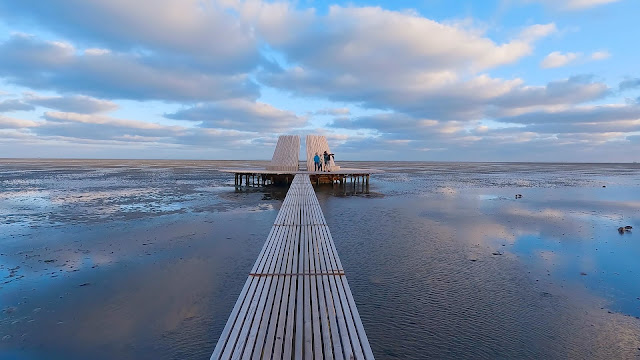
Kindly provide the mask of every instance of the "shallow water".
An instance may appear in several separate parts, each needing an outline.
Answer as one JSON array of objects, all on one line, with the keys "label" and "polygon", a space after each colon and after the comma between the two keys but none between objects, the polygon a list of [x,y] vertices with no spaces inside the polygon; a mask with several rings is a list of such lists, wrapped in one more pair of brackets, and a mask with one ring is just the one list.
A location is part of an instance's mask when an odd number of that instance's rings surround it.
[{"label": "shallow water", "polygon": [[[630,225],[640,230],[640,166],[632,164],[430,163],[411,162],[383,163],[342,162],[343,167],[377,167],[386,171],[371,177],[370,195],[345,196],[340,189],[325,185],[317,190],[376,358],[636,358],[640,353],[640,238],[632,232],[617,233],[618,226]],[[234,191],[232,175],[218,172],[219,167],[263,166],[264,162],[167,161],[1,160],[0,171],[0,358],[205,358],[209,356],[276,215],[287,189],[269,187]]]}]

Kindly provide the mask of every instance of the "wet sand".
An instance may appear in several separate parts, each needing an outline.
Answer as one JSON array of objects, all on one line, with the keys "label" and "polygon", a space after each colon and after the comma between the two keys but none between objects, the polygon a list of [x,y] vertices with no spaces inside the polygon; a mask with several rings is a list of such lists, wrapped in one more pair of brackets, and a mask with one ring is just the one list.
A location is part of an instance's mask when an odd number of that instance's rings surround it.
[{"label": "wet sand", "polygon": [[[386,172],[371,178],[371,195],[346,196],[327,185],[317,192],[344,265],[373,350],[378,358],[632,358],[640,356],[640,240],[633,232],[618,235],[617,226],[631,225],[640,232],[640,169],[637,165],[549,164],[371,163],[347,163],[343,166],[383,168]],[[219,167],[254,166],[261,162],[19,161],[0,161],[0,281],[0,358],[208,358],[279,208],[284,189],[256,189],[234,192],[233,178],[216,171]]]}]

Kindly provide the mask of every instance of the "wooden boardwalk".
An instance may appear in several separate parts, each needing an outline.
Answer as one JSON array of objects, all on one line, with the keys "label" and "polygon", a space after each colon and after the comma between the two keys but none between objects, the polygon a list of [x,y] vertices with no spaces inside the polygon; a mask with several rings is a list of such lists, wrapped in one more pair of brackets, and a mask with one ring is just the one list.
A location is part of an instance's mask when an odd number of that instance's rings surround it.
[{"label": "wooden boardwalk", "polygon": [[298,174],[293,181],[263,248],[251,271],[210,359],[374,359],[373,355],[331,235],[308,175]]}]

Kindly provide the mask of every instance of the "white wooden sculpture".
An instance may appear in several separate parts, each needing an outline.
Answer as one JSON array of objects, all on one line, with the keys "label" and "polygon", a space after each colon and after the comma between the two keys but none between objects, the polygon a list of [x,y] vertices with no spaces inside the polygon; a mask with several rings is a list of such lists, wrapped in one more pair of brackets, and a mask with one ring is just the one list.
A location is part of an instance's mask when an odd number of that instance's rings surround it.
[{"label": "white wooden sculpture", "polygon": [[[306,145],[307,159],[306,159],[308,171],[314,171],[314,157],[316,153],[320,156],[320,161],[324,164],[323,152],[327,151],[327,153],[331,153],[328,143],[325,136],[311,135],[307,135],[306,140]],[[330,162],[327,169],[323,164],[323,171],[333,171],[338,170],[341,168],[335,165],[333,157],[331,157]]]},{"label": "white wooden sculpture", "polygon": [[284,135],[279,137],[271,162],[266,168],[267,170],[282,171],[290,171],[295,172],[299,170],[300,137],[297,135]]}]

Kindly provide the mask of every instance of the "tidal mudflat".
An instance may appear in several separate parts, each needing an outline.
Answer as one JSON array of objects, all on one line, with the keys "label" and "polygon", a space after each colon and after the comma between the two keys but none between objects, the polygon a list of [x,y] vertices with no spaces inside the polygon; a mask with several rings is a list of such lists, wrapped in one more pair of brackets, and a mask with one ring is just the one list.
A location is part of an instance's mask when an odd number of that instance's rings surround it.
[{"label": "tidal mudflat", "polygon": [[[630,164],[369,163],[340,163],[344,166],[381,168],[386,173],[372,176],[370,194],[351,196],[329,186],[318,188],[318,196],[349,280],[373,350],[378,358],[634,358],[640,355],[640,176],[640,165]],[[281,188],[233,189],[233,177],[216,171],[222,167],[263,166],[262,162],[168,161],[1,160],[0,173],[0,358],[23,359],[143,358],[208,358],[250,269],[270,229],[286,190]],[[628,225],[634,229],[620,234],[616,228]]]}]

